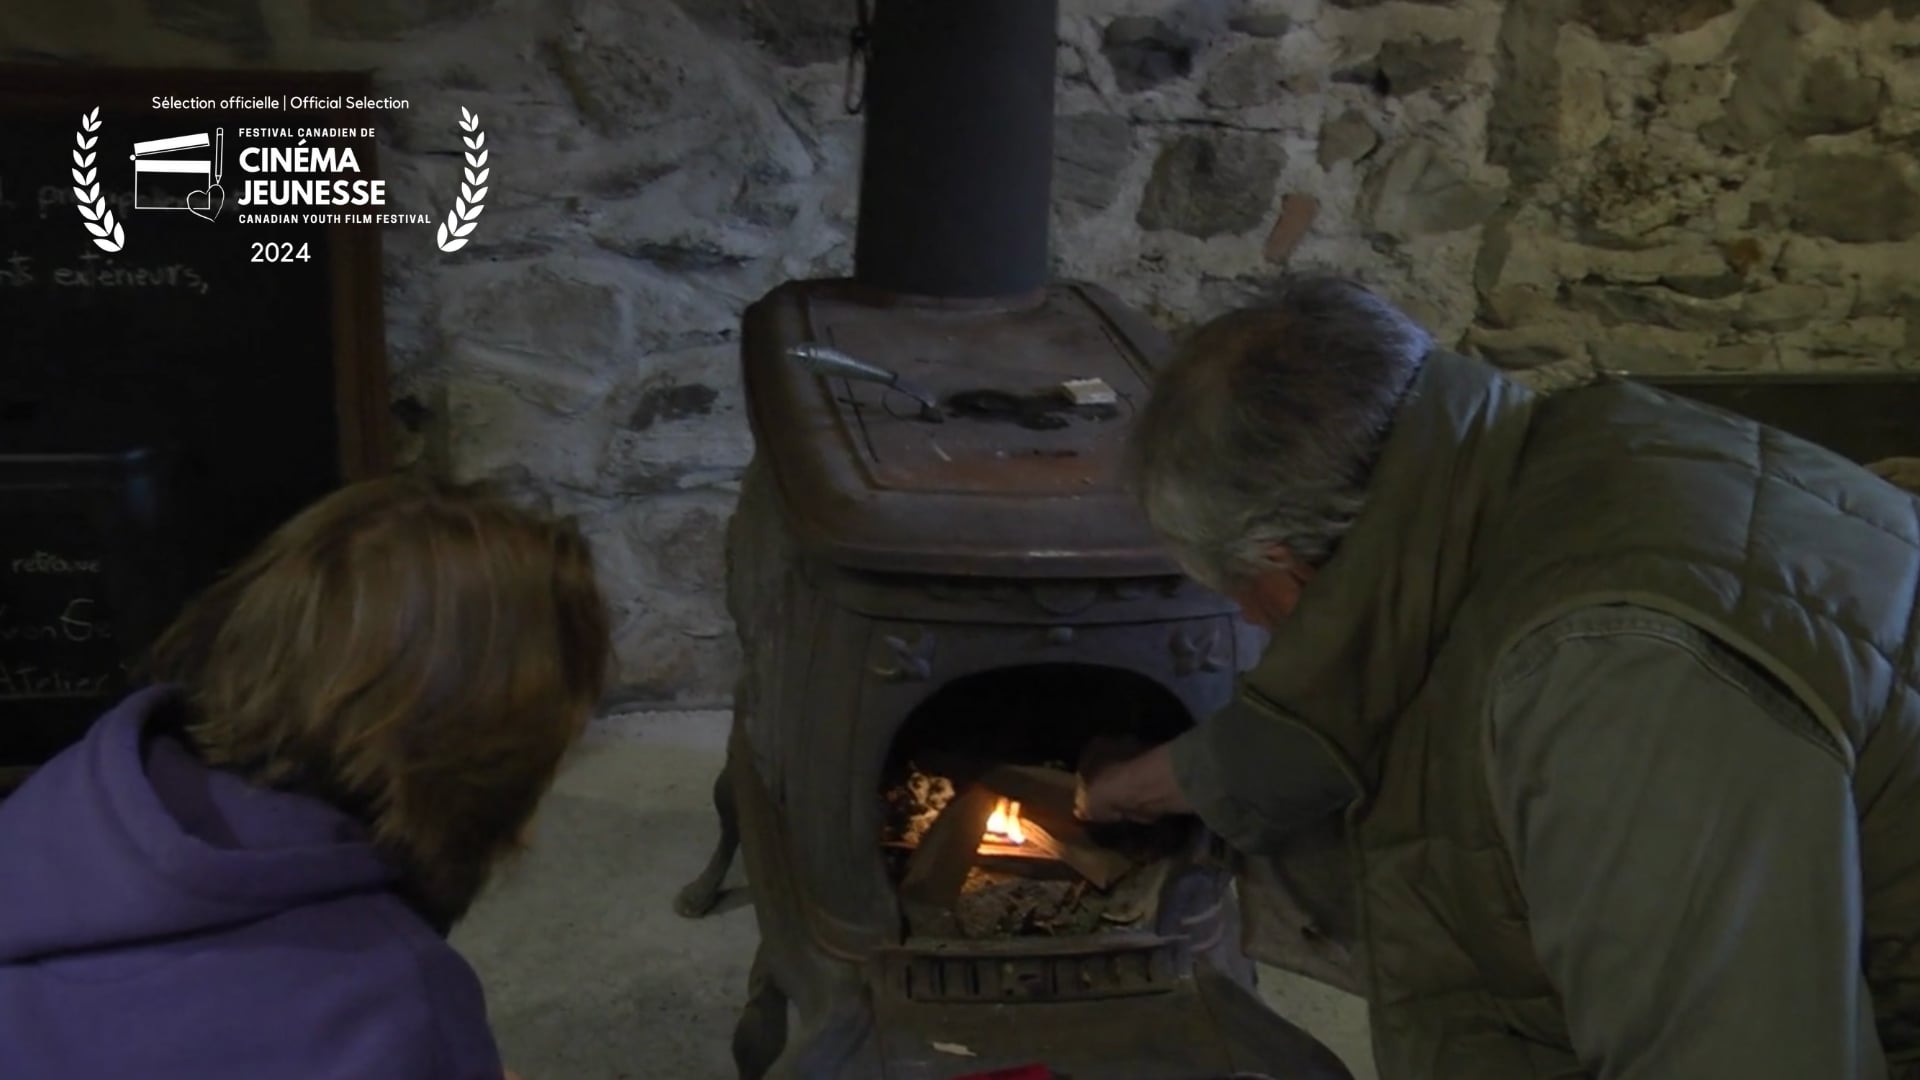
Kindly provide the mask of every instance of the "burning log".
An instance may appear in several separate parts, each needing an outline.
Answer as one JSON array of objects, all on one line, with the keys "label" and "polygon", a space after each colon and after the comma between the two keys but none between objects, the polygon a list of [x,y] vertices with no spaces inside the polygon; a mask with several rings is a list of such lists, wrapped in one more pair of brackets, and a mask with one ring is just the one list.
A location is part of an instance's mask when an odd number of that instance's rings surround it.
[{"label": "burning log", "polygon": [[1049,823],[1075,824],[1074,808],[1078,779],[1074,774],[1064,770],[1037,766],[997,764],[979,773],[976,781],[1007,798],[1021,802],[1027,820],[1043,820]]},{"label": "burning log", "polygon": [[999,801],[995,793],[983,787],[973,786],[958,794],[937,817],[910,858],[899,890],[903,901],[912,906],[938,910],[951,908],[976,861],[988,823]]},{"label": "burning log", "polygon": [[[951,759],[927,762],[955,778],[956,786],[971,781],[970,792],[987,792],[987,825],[975,833],[979,854],[995,857],[1053,859],[1064,863],[1103,891],[1135,868],[1135,860],[1096,841],[1073,813],[1078,779],[1072,772],[1048,767]],[[1014,825],[1022,835],[1020,843],[1008,842],[1005,829],[992,827],[996,810],[1007,811],[1003,803],[1013,804]],[[937,829],[947,820],[959,798],[935,821]]]},{"label": "burning log", "polygon": [[988,769],[981,775],[979,783],[1020,804],[1029,842],[1070,866],[1103,891],[1135,867],[1132,859],[1095,841],[1073,812],[1078,781],[1073,773],[1044,767],[1002,764]]},{"label": "burning log", "polygon": [[1057,823],[1066,827],[1077,822],[1073,812],[1078,779],[1074,773],[1062,769],[996,762],[955,754],[928,754],[920,763],[925,767],[951,778],[956,785],[971,783],[991,788],[1002,796],[1021,803],[1024,817],[1053,827]]},{"label": "burning log", "polygon": [[1133,860],[1118,852],[1104,847],[1089,839],[1083,830],[1078,830],[1078,835],[1058,835],[1029,819],[1026,823],[1027,844],[1048,856],[1066,864],[1098,888],[1105,890],[1136,867]]}]

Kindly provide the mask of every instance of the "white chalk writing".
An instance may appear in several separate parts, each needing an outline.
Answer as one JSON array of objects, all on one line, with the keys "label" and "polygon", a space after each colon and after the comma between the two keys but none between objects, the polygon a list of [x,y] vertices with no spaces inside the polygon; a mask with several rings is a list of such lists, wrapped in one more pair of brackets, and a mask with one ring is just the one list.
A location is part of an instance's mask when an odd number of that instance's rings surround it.
[{"label": "white chalk writing", "polygon": [[[70,213],[75,200],[71,186],[45,185],[39,188],[37,195],[38,216],[44,219],[55,213]],[[103,188],[100,193],[118,216],[127,217],[135,208],[135,193],[131,190],[111,190]],[[147,205],[185,207],[184,196],[153,193],[146,198]]]},{"label": "white chalk writing", "polygon": [[109,257],[94,253],[85,253],[78,256],[80,265],[39,268],[32,256],[15,251],[0,261],[0,287],[27,288],[48,283],[61,288],[172,288],[208,295],[211,283],[192,266],[177,263],[161,266],[122,267]]},{"label": "white chalk writing", "polygon": [[9,663],[0,659],[0,700],[54,699],[61,698],[89,698],[101,695],[115,677],[116,672],[83,672],[55,667]]},{"label": "white chalk writing", "polygon": [[97,574],[101,572],[100,560],[94,559],[72,559],[53,553],[37,550],[32,555],[11,560],[11,571],[18,574]]},{"label": "white chalk writing", "polygon": [[0,642],[18,641],[80,643],[108,639],[113,636],[110,625],[94,620],[94,599],[78,596],[66,602],[59,614],[42,619],[13,615],[5,604],[0,604]]},{"label": "white chalk writing", "polygon": [[34,273],[32,257],[13,251],[4,262],[0,262],[0,286],[19,288],[29,287],[35,284],[37,279]]}]

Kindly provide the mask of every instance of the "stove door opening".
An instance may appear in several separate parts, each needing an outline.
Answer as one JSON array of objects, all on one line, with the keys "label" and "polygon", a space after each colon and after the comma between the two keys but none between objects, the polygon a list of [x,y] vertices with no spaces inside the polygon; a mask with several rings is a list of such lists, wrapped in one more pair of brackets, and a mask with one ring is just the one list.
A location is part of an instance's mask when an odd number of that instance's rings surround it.
[{"label": "stove door opening", "polygon": [[1163,921],[1162,898],[1205,843],[1204,833],[1190,818],[1147,824],[1086,824],[1073,814],[1077,771],[1089,760],[1127,755],[1176,735],[1193,722],[1184,707],[1166,688],[1135,672],[1085,665],[1055,664],[1003,668],[954,681],[915,711],[897,732],[882,774],[882,849],[908,939],[977,941],[1082,937],[1125,932],[1152,934]]}]

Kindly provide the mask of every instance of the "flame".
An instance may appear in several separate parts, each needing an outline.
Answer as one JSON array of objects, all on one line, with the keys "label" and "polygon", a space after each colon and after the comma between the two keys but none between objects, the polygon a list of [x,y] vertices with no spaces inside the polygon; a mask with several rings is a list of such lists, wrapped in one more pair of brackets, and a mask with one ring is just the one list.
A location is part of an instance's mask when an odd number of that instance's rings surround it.
[{"label": "flame", "polygon": [[997,803],[987,822],[982,842],[989,842],[1021,845],[1026,842],[1026,835],[1020,819],[1021,803],[1002,798]]}]

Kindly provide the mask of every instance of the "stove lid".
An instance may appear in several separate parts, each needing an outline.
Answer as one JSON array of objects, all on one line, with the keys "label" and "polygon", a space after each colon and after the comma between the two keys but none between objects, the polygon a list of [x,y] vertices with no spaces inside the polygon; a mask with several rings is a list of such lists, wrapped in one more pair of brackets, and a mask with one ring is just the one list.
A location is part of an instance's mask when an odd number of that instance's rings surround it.
[{"label": "stove lid", "polygon": [[[1155,359],[1168,348],[1159,330],[1103,290],[1083,285],[1057,285],[1015,307],[914,301],[870,292],[848,281],[788,282],[748,309],[742,332],[744,379],[758,453],[770,464],[797,537],[808,550],[846,568],[879,572],[1016,578],[1161,576],[1178,574],[1120,480],[1122,452],[1135,412],[1146,399]],[[785,354],[791,346],[815,343],[892,371],[943,403],[942,422],[929,422],[911,396],[878,383],[812,375]],[[1100,378],[1117,393],[1116,404],[1075,406],[1050,398],[1066,380]]]}]

